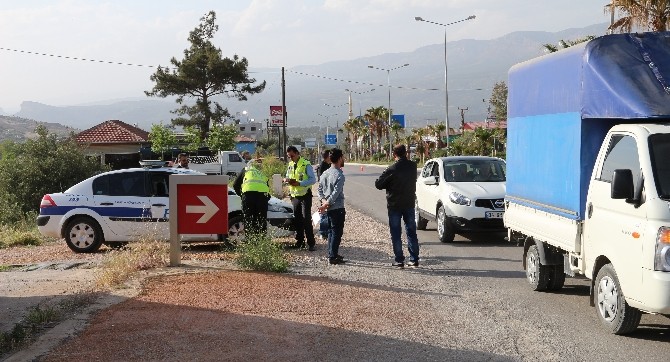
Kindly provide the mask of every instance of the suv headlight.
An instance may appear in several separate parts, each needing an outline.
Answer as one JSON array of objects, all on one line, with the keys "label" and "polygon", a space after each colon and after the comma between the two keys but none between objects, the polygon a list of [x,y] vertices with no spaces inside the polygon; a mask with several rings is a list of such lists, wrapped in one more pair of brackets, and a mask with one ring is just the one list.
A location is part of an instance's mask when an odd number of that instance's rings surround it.
[{"label": "suv headlight", "polygon": [[472,205],[471,204],[471,200],[467,197],[466,196],[456,192],[449,193],[449,197],[450,201],[456,204],[468,206]]},{"label": "suv headlight", "polygon": [[659,271],[670,271],[670,227],[661,227],[658,232],[656,242],[656,251],[654,260],[654,270]]}]

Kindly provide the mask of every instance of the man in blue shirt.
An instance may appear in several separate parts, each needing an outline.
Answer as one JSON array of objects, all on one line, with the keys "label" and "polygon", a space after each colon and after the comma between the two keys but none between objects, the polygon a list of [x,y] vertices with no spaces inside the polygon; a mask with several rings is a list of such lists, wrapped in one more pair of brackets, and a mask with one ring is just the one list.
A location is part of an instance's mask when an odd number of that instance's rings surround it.
[{"label": "man in blue shirt", "polygon": [[329,222],[328,239],[328,249],[329,263],[334,265],[346,263],[344,258],[338,254],[344,226],[346,212],[344,206],[344,195],[343,191],[345,179],[342,169],[344,165],[344,159],[342,150],[336,148],[331,150],[330,157],[331,167],[321,175],[318,189],[319,197],[322,203],[318,210],[322,213],[327,213]]}]

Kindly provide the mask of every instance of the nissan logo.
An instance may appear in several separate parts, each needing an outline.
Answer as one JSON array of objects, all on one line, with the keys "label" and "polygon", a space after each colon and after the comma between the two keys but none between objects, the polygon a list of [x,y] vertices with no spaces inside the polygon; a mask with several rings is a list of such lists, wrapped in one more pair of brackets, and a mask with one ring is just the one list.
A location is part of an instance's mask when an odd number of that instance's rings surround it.
[{"label": "nissan logo", "polygon": [[494,206],[497,208],[503,208],[504,206],[504,201],[503,199],[499,199],[494,201]]}]

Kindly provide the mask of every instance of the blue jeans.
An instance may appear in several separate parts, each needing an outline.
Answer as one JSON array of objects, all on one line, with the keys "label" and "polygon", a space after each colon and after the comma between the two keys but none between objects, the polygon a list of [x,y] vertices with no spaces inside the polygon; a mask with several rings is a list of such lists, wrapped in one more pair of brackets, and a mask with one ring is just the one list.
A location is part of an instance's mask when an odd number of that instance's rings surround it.
[{"label": "blue jeans", "polygon": [[346,212],[344,208],[338,208],[340,209],[328,210],[327,213],[329,222],[328,241],[328,249],[329,259],[333,259],[338,256],[339,248],[342,238],[345,219]]},{"label": "blue jeans", "polygon": [[321,214],[321,216],[319,226],[319,234],[323,237],[327,239],[328,239],[329,231],[329,220],[328,215],[326,212],[325,214]]},{"label": "blue jeans", "polygon": [[418,238],[416,232],[416,226],[414,208],[409,208],[405,209],[388,209],[389,225],[395,259],[395,262],[400,263],[404,263],[405,259],[402,243],[401,234],[401,220],[404,221],[406,234],[408,243],[408,249],[411,262],[419,261],[419,249]]}]

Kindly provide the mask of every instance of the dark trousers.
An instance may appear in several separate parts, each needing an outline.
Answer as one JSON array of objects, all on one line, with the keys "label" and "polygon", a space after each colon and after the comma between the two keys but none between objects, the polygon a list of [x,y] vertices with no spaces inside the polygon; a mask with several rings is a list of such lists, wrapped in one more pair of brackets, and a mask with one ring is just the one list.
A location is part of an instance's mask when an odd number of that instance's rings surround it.
[{"label": "dark trousers", "polygon": [[242,194],[242,209],[244,216],[245,232],[251,234],[255,233],[258,234],[265,234],[267,230],[268,195],[264,193],[251,191]]},{"label": "dark trousers", "polygon": [[296,243],[298,246],[304,245],[306,237],[308,246],[315,246],[315,240],[314,233],[311,222],[311,217],[312,195],[310,191],[306,195],[298,197],[292,197],[291,200],[293,208],[294,218],[294,223],[296,231]]},{"label": "dark trousers", "polygon": [[332,259],[336,258],[339,254],[339,248],[342,238],[345,219],[346,212],[344,208],[337,208],[339,209],[329,210],[327,212],[329,224],[328,241],[328,246],[329,258]]}]

